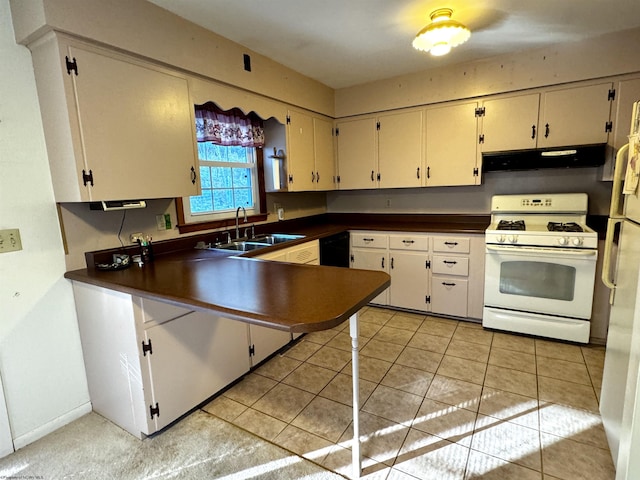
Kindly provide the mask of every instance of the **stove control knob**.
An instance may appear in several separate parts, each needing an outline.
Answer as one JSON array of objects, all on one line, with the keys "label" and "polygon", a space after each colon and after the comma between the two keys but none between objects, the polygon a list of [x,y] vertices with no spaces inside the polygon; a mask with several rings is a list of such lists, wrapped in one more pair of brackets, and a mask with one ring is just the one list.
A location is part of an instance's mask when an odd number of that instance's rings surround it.
[{"label": "stove control knob", "polygon": [[507,241],[512,244],[517,243],[517,235],[510,235],[507,237]]},{"label": "stove control knob", "polygon": [[558,243],[561,245],[568,245],[569,241],[568,237],[561,237],[558,239]]},{"label": "stove control knob", "polygon": [[500,243],[504,243],[505,241],[505,236],[503,235],[498,235],[497,238],[497,242]]},{"label": "stove control knob", "polygon": [[572,239],[572,244],[575,246],[581,246],[583,243],[583,239],[579,237],[577,237]]}]

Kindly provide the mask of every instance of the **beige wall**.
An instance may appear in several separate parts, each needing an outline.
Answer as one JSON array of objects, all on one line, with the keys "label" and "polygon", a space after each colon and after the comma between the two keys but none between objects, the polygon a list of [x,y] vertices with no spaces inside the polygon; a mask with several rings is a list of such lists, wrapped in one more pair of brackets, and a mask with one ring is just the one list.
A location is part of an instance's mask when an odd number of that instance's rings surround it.
[{"label": "beige wall", "polygon": [[359,114],[420,105],[426,105],[445,101],[527,89],[636,72],[640,72],[640,56],[634,46],[640,45],[640,28],[577,43],[571,43],[491,58],[484,60],[416,73],[336,90],[336,118]]}]

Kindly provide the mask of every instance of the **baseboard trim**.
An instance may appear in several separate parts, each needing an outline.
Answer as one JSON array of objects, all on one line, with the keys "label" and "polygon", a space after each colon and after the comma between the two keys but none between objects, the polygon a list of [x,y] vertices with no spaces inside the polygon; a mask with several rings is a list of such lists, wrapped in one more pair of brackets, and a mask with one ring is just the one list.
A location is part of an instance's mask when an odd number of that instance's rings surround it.
[{"label": "baseboard trim", "polygon": [[15,450],[18,450],[53,432],[58,429],[87,414],[93,410],[90,402],[84,404],[25,434],[15,438],[13,441]]}]

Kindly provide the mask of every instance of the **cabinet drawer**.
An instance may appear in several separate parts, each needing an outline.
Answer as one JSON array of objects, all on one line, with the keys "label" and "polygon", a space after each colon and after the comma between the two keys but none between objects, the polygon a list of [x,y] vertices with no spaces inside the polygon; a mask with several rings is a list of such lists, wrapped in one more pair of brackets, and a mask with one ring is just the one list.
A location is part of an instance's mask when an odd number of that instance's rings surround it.
[{"label": "cabinet drawer", "polygon": [[401,234],[389,234],[389,248],[392,249],[404,250],[423,251],[429,251],[429,237],[424,235],[415,235],[409,234],[405,235]]},{"label": "cabinet drawer", "polygon": [[470,249],[470,242],[469,238],[451,237],[433,237],[433,248],[434,252],[446,252],[465,253],[469,253]]},{"label": "cabinet drawer", "polygon": [[385,248],[386,249],[388,246],[388,235],[386,234],[366,232],[351,232],[351,245],[354,247]]},{"label": "cabinet drawer", "polygon": [[433,255],[432,272],[436,274],[468,276],[469,270],[469,259],[465,257],[446,256],[440,255]]},{"label": "cabinet drawer", "polygon": [[444,277],[432,276],[431,312],[461,317],[467,317],[468,284],[466,279],[453,279]]},{"label": "cabinet drawer", "polygon": [[144,325],[152,322],[157,324],[183,316],[194,311],[183,307],[179,307],[171,304],[157,301],[141,297],[133,297],[134,304],[140,308],[140,317]]},{"label": "cabinet drawer", "polygon": [[319,259],[319,244],[316,240],[315,242],[309,242],[309,244],[304,244],[300,246],[288,248],[286,254],[286,261],[293,263],[311,263]]}]

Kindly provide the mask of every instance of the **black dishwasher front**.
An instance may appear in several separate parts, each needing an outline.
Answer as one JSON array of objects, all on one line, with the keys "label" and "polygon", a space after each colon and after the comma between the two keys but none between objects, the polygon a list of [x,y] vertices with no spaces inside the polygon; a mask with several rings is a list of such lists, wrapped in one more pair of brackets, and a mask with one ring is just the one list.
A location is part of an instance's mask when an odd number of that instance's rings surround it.
[{"label": "black dishwasher front", "polygon": [[349,232],[341,232],[319,240],[320,244],[320,264],[322,265],[344,267],[349,267],[349,241],[350,237]]}]

